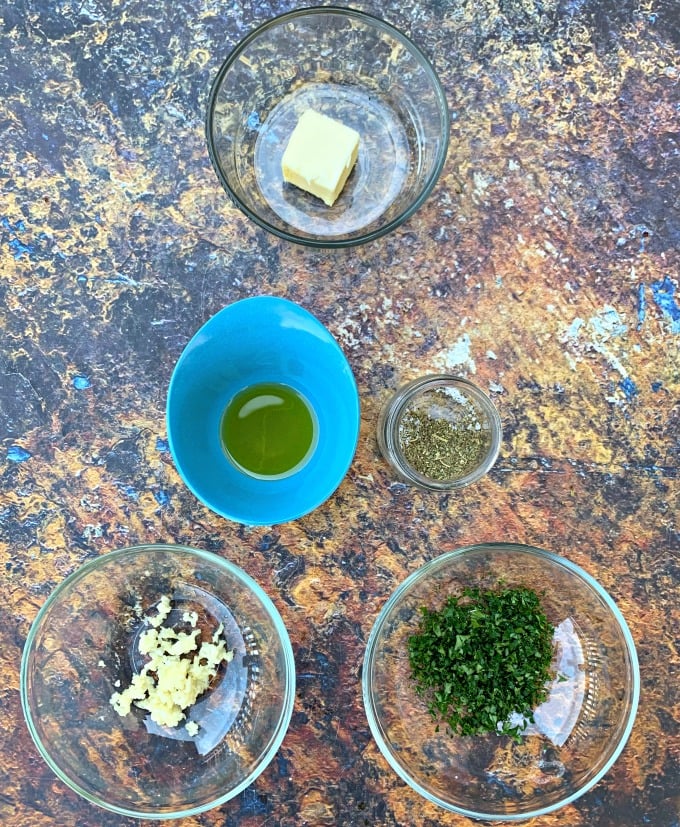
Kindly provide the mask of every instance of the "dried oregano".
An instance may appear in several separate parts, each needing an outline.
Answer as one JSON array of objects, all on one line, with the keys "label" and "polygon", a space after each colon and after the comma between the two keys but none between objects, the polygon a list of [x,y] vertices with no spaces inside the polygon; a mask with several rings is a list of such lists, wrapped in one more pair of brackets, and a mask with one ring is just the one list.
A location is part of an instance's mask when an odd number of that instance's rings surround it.
[{"label": "dried oregano", "polygon": [[432,403],[428,407],[412,408],[406,411],[401,420],[399,430],[399,441],[404,458],[415,471],[428,478],[439,481],[452,480],[461,477],[478,465],[488,450],[490,438],[488,427],[484,426],[474,405],[459,393],[460,401],[451,400],[442,389],[428,395]]}]

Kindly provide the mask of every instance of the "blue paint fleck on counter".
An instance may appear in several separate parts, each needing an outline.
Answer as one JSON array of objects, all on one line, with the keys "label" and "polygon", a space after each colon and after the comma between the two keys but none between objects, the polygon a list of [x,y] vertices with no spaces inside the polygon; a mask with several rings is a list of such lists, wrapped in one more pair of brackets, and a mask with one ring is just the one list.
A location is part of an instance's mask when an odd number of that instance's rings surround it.
[{"label": "blue paint fleck on counter", "polygon": [[158,79],[149,79],[143,88],[143,90],[145,97],[150,98],[158,91],[163,87],[162,81]]},{"label": "blue paint fleck on counter", "polygon": [[247,119],[247,124],[249,128],[255,130],[259,129],[260,124],[260,120],[258,112],[252,111],[249,115]]},{"label": "blue paint fleck on counter", "polygon": [[18,463],[28,460],[32,455],[28,451],[17,445],[13,445],[8,449],[7,456],[8,461]]},{"label": "blue paint fleck on counter", "polygon": [[633,380],[626,376],[619,384],[619,386],[623,391],[626,397],[629,401],[638,395],[638,390],[636,385]]},{"label": "blue paint fleck on counter", "polygon": [[676,286],[667,275],[661,281],[654,282],[650,285],[654,301],[662,312],[671,322],[671,331],[674,333],[680,333],[680,307],[675,299]]},{"label": "blue paint fleck on counter", "polygon": [[19,259],[24,255],[30,256],[36,249],[31,245],[27,245],[16,238],[14,238],[9,240],[8,244],[14,256],[15,261]]},{"label": "blue paint fleck on counter", "polygon": [[139,500],[139,492],[134,486],[130,485],[125,485],[120,488],[128,497],[135,501]]},{"label": "blue paint fleck on counter", "polygon": [[0,225],[3,229],[12,234],[7,243],[14,256],[15,261],[19,259],[24,255],[31,256],[35,251],[34,245],[23,243],[17,236],[18,233],[22,233],[26,231],[26,226],[22,218],[13,223],[7,216],[3,216],[0,220]]},{"label": "blue paint fleck on counter", "polygon": [[73,387],[78,390],[83,390],[91,387],[91,383],[88,377],[83,375],[75,375],[72,381]]},{"label": "blue paint fleck on counter", "polygon": [[161,453],[169,451],[169,445],[167,440],[160,437],[157,437],[155,446],[157,451],[161,452]]},{"label": "blue paint fleck on counter", "polygon": [[157,502],[160,506],[164,506],[168,504],[170,500],[169,495],[165,491],[161,490],[153,491],[153,495]]},{"label": "blue paint fleck on counter", "polygon": [[7,216],[3,216],[0,220],[0,226],[1,226],[8,231],[13,233],[22,232],[26,231],[26,226],[23,220],[20,219],[14,223],[11,222]]},{"label": "blue paint fleck on counter", "polygon": [[663,382],[659,381],[655,381],[651,383],[651,388],[653,392],[657,392],[661,390],[663,387]]}]

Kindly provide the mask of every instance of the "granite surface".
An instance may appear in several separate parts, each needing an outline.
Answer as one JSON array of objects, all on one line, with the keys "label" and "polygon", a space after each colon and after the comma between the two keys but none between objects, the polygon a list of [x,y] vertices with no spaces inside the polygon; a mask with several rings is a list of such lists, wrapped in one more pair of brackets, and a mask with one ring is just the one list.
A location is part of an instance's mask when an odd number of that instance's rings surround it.
[{"label": "granite surface", "polygon": [[[640,709],[630,740],[612,770],[595,788],[563,810],[530,822],[538,827],[678,827],[680,815],[680,486],[680,8],[674,0],[389,0],[359,4],[407,31],[431,59],[444,84],[452,115],[451,143],[443,176],[423,208],[391,236],[347,252],[314,251],[281,242],[252,224],[230,205],[209,165],[202,126],[209,85],[222,60],[244,33],[295,3],[260,0],[16,0],[0,3],[0,635],[0,821],[8,827],[108,826],[140,823],[94,808],[64,786],[41,760],[22,721],[18,665],[29,626],[50,591],[82,562],[117,547],[152,541],[182,542],[226,555],[259,581],[279,608],[294,645],[298,683],[292,723],[275,760],[247,791],[216,810],[179,822],[183,825],[369,825],[376,827],[474,824],[423,801],[393,774],[369,733],[359,692],[362,655],[372,623],[390,593],[405,576],[442,551],[482,540],[524,541],[565,555],[601,581],[625,615],[638,648],[642,680]],[[273,528],[246,528],[214,516],[181,484],[168,450],[163,408],[171,370],[188,339],[211,314],[239,298],[264,293],[288,297],[314,312],[339,340],[355,373],[362,401],[362,426],[355,462],[335,495],[310,516]],[[379,406],[398,384],[435,369],[462,373],[490,392],[502,415],[505,442],[491,475],[455,496],[422,494],[397,482],[379,454],[374,434]]]}]

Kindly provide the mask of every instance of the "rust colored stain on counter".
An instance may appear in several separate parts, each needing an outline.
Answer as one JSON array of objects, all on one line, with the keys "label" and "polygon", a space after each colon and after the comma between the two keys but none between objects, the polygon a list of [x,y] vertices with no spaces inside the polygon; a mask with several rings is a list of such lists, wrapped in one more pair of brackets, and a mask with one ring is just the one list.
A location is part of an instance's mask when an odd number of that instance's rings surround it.
[{"label": "rust colored stain on counter", "polygon": [[[642,699],[631,738],[615,766],[595,788],[562,811],[531,821],[539,827],[677,827],[680,809],[679,562],[680,354],[680,13],[671,0],[502,0],[359,4],[407,32],[432,60],[444,84],[452,116],[450,149],[441,179],[423,208],[395,233],[366,247],[330,253],[288,245],[262,232],[231,206],[210,168],[202,129],[209,84],[228,51],[258,23],[295,5],[288,2],[121,2],[69,4],[19,0],[0,7],[0,330],[0,558],[1,634],[0,821],[10,827],[138,824],[93,807],[65,788],[40,759],[23,724],[19,698],[19,661],[30,623],[51,590],[84,560],[118,547],[157,540],[189,544],[227,556],[259,581],[280,609],[295,648],[298,683],[292,725],[275,760],[247,791],[217,810],[179,822],[185,825],[367,825],[378,827],[474,824],[428,804],[396,778],[371,738],[361,701],[360,676],[364,646],[380,607],[405,576],[440,552],[484,539],[526,542],[564,554],[599,580],[620,606],[639,649]],[[356,457],[344,482],[329,501],[301,521],[252,530],[220,519],[201,506],[178,479],[168,449],[163,416],[167,382],[184,345],[209,316],[233,300],[262,293],[286,296],[315,313],[337,338],[352,365],[362,399],[362,426]],[[462,373],[490,393],[501,413],[505,435],[500,458],[489,477],[455,495],[428,495],[398,484],[377,451],[375,428],[379,408],[397,385],[432,370]]]}]

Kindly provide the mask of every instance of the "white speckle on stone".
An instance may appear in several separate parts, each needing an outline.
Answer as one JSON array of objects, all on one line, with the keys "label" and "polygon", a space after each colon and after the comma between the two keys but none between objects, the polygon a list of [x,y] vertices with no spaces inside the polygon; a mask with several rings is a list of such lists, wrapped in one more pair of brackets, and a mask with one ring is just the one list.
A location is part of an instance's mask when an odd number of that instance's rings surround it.
[{"label": "white speckle on stone", "polygon": [[601,341],[606,341],[613,337],[621,336],[625,334],[628,328],[621,318],[617,311],[612,307],[607,305],[603,307],[602,311],[590,318],[589,323],[593,331],[595,337]]},{"label": "white speckle on stone", "polygon": [[625,347],[628,326],[617,311],[611,305],[605,305],[601,310],[586,320],[576,317],[560,335],[560,340],[566,347],[565,356],[573,370],[576,362],[589,354],[598,353],[604,358],[609,367],[625,378],[630,374],[625,365],[627,355]]},{"label": "white speckle on stone", "polygon": [[580,331],[584,324],[584,320],[578,317],[571,322],[569,326],[564,333],[561,339],[563,342],[571,340],[575,340],[578,336]]},{"label": "white speckle on stone", "polygon": [[627,378],[629,374],[627,370],[621,362],[619,358],[610,352],[602,345],[594,343],[591,346],[593,350],[603,355],[606,359],[611,367],[619,373],[623,378]]},{"label": "white speckle on stone", "polygon": [[487,176],[480,172],[476,171],[473,174],[474,189],[473,194],[479,196],[483,196],[493,180],[491,177]]},{"label": "white speckle on stone", "polygon": [[451,348],[446,351],[436,360],[445,371],[454,372],[459,372],[462,370],[466,370],[473,374],[476,373],[476,365],[471,353],[471,340],[469,334],[464,333]]}]

